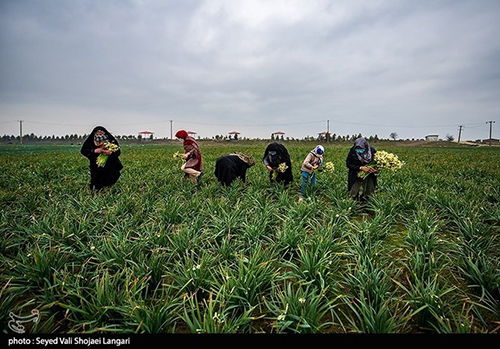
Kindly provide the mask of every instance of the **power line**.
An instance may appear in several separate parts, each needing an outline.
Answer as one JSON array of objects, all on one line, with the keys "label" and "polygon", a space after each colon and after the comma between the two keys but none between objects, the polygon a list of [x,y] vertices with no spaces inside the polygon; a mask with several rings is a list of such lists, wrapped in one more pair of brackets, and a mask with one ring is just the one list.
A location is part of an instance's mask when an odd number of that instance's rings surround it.
[{"label": "power line", "polygon": [[301,125],[308,124],[313,124],[322,123],[326,122],[324,120],[318,121],[303,122],[291,123],[285,123],[263,124],[231,124],[223,123],[225,124],[213,123],[194,122],[179,120],[173,120],[180,123],[191,124],[201,125],[218,126],[244,127],[258,127],[279,126]]},{"label": "power line", "polygon": [[[228,126],[235,127],[233,126],[244,127],[256,127],[279,126],[300,125],[307,124],[324,123],[324,120],[318,121],[287,123],[261,124],[241,124],[219,123],[211,123],[191,121],[170,119],[171,120],[164,120],[160,121],[127,123],[119,124],[113,123],[112,126],[121,126],[142,125],[147,124],[166,123],[174,121],[179,123],[188,124],[204,125],[213,126]],[[47,125],[60,126],[69,126],[88,127],[92,127],[96,124],[62,124],[54,123],[26,120],[24,121],[30,123]]]},{"label": "power line", "polygon": [[[378,124],[354,122],[335,119],[330,119],[328,120],[321,120],[302,122],[274,123],[250,124],[226,123],[219,123],[201,122],[185,120],[177,120],[173,119],[156,121],[148,121],[129,123],[120,123],[122,124],[113,123],[112,126],[127,126],[151,124],[156,124],[172,122],[174,121],[178,123],[210,126],[243,127],[259,127],[282,126],[287,126],[326,123],[325,122],[333,121],[340,124],[345,124],[361,126],[382,127],[414,128],[456,127],[456,124],[438,125],[409,125],[387,124]],[[75,124],[46,122],[29,120],[24,120],[24,122],[36,124],[56,126],[79,127],[92,127],[96,124]],[[461,126],[467,126],[471,128],[478,128],[484,123],[465,123]],[[7,123],[16,122],[18,121],[4,121],[0,123]]]},{"label": "power line", "polygon": [[43,122],[28,120],[24,120],[24,121],[29,123],[46,125],[59,126],[67,126],[76,127],[74,126],[83,127],[91,127],[95,125],[85,124],[69,124],[65,123],[63,124],[57,123]]},{"label": "power line", "polygon": [[[361,123],[345,121],[337,120],[338,119],[333,119],[334,122],[345,124],[349,124],[361,126],[385,127],[398,127],[409,128],[438,127],[455,127],[456,125],[457,124],[439,125],[408,125],[386,124],[379,124]],[[470,124],[461,124],[464,125],[480,125],[483,123],[472,123]]]}]

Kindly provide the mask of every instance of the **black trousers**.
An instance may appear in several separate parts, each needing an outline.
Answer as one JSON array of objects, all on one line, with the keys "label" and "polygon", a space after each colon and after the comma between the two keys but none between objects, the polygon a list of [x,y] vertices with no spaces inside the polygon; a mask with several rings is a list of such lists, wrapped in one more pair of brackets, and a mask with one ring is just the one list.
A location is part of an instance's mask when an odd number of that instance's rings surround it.
[{"label": "black trousers", "polygon": [[[353,200],[360,200],[358,199],[366,200],[374,194],[376,184],[375,183],[375,178],[372,174],[365,178],[366,179],[357,178],[355,182],[352,186],[350,190],[350,195]],[[360,194],[361,191],[361,196]]]}]

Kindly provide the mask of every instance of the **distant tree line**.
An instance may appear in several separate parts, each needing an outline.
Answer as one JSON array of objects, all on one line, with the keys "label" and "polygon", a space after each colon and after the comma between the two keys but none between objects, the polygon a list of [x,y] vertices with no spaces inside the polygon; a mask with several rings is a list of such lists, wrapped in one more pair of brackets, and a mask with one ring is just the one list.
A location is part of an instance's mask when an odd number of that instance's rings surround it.
[{"label": "distant tree line", "polygon": [[[54,135],[50,136],[38,136],[33,133],[29,134],[23,135],[23,142],[33,143],[40,142],[58,142],[63,141],[67,143],[81,143],[89,136],[86,134],[82,135],[74,134],[59,136]],[[2,143],[11,143],[20,142],[20,136],[8,135],[4,135],[0,138]],[[120,140],[141,140],[141,136],[131,135],[116,135],[115,137]]]},{"label": "distant tree line", "polygon": [[[317,136],[307,136],[302,138],[286,137],[283,135],[270,135],[270,138],[264,139],[257,138],[237,137],[229,135],[217,135],[210,137],[202,138],[198,135],[197,139],[207,141],[244,141],[255,140],[288,141],[310,141],[339,143],[344,142],[353,142],[358,138],[363,137],[362,133],[349,135],[340,135],[329,133],[331,134],[321,134]],[[50,143],[81,144],[87,138],[87,134],[82,135],[72,134],[61,136],[51,135],[53,136],[37,136],[34,133],[23,135],[23,143]],[[119,140],[132,143],[141,142],[142,138],[140,135],[114,135]],[[379,141],[386,141],[390,139],[396,141],[397,137],[397,133],[391,133],[388,138],[380,138],[377,134],[364,137],[372,143]],[[1,143],[20,143],[20,137],[13,135],[3,135],[1,138]],[[153,139],[152,135],[149,137],[144,137],[151,141],[157,142],[168,141],[169,137]],[[417,141],[421,139],[406,139],[406,141]],[[448,136],[448,141],[453,140],[452,136]],[[402,139],[397,141],[403,141]]]}]

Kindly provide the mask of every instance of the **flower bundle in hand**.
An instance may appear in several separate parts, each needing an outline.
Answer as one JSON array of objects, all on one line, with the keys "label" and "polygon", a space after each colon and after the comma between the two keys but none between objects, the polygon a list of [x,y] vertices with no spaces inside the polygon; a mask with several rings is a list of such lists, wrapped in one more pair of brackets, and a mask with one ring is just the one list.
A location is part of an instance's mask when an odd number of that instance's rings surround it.
[{"label": "flower bundle in hand", "polygon": [[331,162],[324,163],[323,165],[322,161],[317,168],[312,170],[312,172],[324,172],[333,173],[334,171],[334,164]]},{"label": "flower bundle in hand", "polygon": [[[104,167],[106,164],[109,155],[100,153],[96,161],[98,167]],[[119,150],[119,146],[116,144],[109,142],[105,142],[104,145],[104,149],[107,150],[111,151],[111,153],[113,153]]]},{"label": "flower bundle in hand", "polygon": [[174,153],[173,156],[174,159],[178,159],[182,160],[183,155],[178,151]]},{"label": "flower bundle in hand", "polygon": [[[390,170],[394,172],[402,168],[404,162],[399,159],[397,155],[383,151],[377,151],[374,155],[372,161],[366,166],[372,168],[379,170]],[[364,179],[371,173],[359,170],[358,177]]]},{"label": "flower bundle in hand", "polygon": [[276,170],[273,171],[273,179],[276,180],[278,173],[278,172],[283,173],[288,169],[288,165],[287,167],[286,163],[281,163]]},{"label": "flower bundle in hand", "polygon": [[329,173],[333,173],[334,171],[334,164],[331,162],[326,162],[324,166],[326,171]]}]

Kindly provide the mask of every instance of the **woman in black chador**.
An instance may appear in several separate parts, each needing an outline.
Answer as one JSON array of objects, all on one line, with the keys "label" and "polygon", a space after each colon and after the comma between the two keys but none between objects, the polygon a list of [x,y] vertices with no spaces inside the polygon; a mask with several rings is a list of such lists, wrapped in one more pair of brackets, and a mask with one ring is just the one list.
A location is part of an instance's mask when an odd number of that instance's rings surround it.
[{"label": "woman in black chador", "polygon": [[239,177],[244,183],[246,179],[246,172],[248,168],[255,165],[254,157],[247,156],[239,152],[235,152],[235,153],[223,156],[217,159],[214,173],[220,183],[224,186],[229,186],[235,179]]},{"label": "woman in black chador", "polygon": [[[374,193],[377,183],[377,176],[378,170],[367,166],[373,159],[374,154],[376,153],[376,149],[368,144],[368,142],[363,138],[358,138],[350,150],[346,159],[346,165],[349,170],[348,173],[348,185],[347,187],[352,199],[363,202],[368,200]],[[363,171],[369,173],[367,177],[364,179],[359,178],[358,173],[359,171]],[[361,189],[364,191],[360,196]]]},{"label": "woman in black chador", "polygon": [[[269,171],[269,176],[271,183],[275,182],[282,183],[286,186],[293,180],[292,167],[290,157],[288,152],[284,145],[275,142],[268,145],[264,153],[263,162],[266,167]],[[287,167],[284,172],[279,171],[278,168],[282,163],[285,163]]]},{"label": "woman in black chador", "polygon": [[[120,150],[113,152],[105,148],[105,143],[111,143],[118,146],[117,140],[102,126],[97,126],[94,129],[85,141],[81,150],[81,154],[87,157],[90,162],[90,171],[91,179],[90,186],[91,190],[100,190],[105,187],[109,187],[116,183],[120,176],[120,171],[123,167],[119,159],[120,154]],[[98,166],[97,161],[99,154],[108,155],[106,162],[103,166]]]}]

